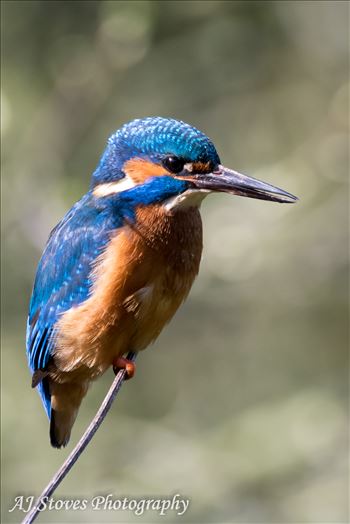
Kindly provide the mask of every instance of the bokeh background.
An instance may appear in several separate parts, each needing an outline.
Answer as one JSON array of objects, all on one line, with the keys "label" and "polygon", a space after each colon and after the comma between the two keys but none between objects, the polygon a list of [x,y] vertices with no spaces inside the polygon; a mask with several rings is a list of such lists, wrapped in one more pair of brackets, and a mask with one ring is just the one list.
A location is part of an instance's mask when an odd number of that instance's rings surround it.
[{"label": "bokeh background", "polygon": [[348,2],[288,1],[2,1],[2,261],[3,265],[2,396],[2,522],[19,522],[23,514],[8,511],[16,494],[38,494],[72,448],[95,413],[113,377],[109,372],[93,386],[81,409],[68,450],[52,450],[48,440],[48,424],[37,393],[31,389],[25,356],[25,330],[26,314],[36,265],[50,230],[86,189],[108,135],[127,120],[152,114],[180,118],[202,129],[214,140],[224,164],[280,186],[301,198],[296,206],[281,205],[223,195],[211,196],[203,205],[205,248],[201,271],[188,301],[151,349],[138,357],[136,378],[124,386],[104,425],[54,497],[91,497],[99,493],[133,497],[180,494],[191,499],[190,510],[181,518],[172,513],[162,518],[154,511],[137,518],[132,512],[48,512],[40,516],[40,522],[70,522],[307,523],[348,523],[348,343],[347,320],[348,280],[347,266],[348,240]]}]

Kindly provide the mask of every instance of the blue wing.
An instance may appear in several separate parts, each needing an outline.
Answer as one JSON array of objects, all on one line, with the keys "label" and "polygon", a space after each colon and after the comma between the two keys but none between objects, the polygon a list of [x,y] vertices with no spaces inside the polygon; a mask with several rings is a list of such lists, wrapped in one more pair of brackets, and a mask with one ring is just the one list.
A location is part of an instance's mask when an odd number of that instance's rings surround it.
[{"label": "blue wing", "polygon": [[[91,272],[95,260],[104,250],[112,233],[124,223],[121,215],[111,211],[110,207],[97,202],[91,193],[87,193],[80,201],[76,203],[57,226],[52,231],[43,254],[39,263],[30,304],[27,326],[27,357],[32,372],[45,369],[50,359],[54,345],[55,337],[55,325],[60,315],[72,307],[80,304],[89,297],[92,285]],[[47,381],[45,378],[37,385],[46,411],[49,417],[51,409],[50,395]]]}]

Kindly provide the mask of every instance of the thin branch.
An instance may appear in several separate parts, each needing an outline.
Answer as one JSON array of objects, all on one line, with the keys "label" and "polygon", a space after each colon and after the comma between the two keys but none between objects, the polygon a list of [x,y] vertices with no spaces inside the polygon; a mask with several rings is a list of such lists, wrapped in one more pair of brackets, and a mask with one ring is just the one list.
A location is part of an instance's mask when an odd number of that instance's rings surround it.
[{"label": "thin branch", "polygon": [[[71,469],[87,446],[102,423],[107,414],[110,409],[113,402],[120,389],[125,377],[126,372],[125,369],[121,369],[117,374],[97,413],[76,446],[60,468],[52,478],[49,483],[35,502],[34,506],[26,516],[22,522],[22,524],[31,524],[37,517],[41,510],[42,502],[43,499],[47,500],[53,493]],[[127,357],[130,360],[134,361],[136,357],[136,353],[129,353]]]}]

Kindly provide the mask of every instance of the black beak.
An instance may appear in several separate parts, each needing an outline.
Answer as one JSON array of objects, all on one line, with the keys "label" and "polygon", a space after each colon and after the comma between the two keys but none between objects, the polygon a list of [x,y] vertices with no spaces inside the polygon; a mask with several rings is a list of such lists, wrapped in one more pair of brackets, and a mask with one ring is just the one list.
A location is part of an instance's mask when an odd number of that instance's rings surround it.
[{"label": "black beak", "polygon": [[197,189],[211,191],[224,192],[247,197],[265,200],[282,203],[293,203],[298,200],[295,196],[279,188],[242,174],[218,164],[216,169],[210,173],[203,173],[190,176],[187,178]]}]

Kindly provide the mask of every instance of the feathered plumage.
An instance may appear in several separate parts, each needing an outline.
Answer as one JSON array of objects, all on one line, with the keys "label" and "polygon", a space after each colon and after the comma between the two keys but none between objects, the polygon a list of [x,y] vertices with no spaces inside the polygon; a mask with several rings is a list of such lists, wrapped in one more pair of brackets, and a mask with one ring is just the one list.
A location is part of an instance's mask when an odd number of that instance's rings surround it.
[{"label": "feathered plumage", "polygon": [[272,200],[292,201],[292,196],[278,189],[223,168],[212,142],[200,131],[182,122],[156,117],[131,122],[112,135],[98,167],[93,174],[90,189],[70,210],[52,232],[38,266],[30,305],[27,330],[27,353],[29,365],[33,374],[32,385],[38,388],[50,422],[51,444],[57,448],[67,444],[78,409],[91,381],[101,375],[115,360],[126,352],[142,350],[155,339],[186,297],[198,272],[202,248],[202,227],[198,208],[201,201],[210,191],[224,191]]}]

